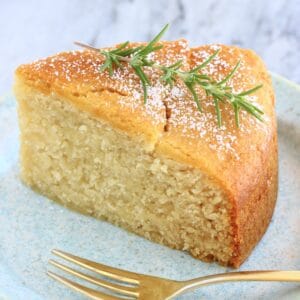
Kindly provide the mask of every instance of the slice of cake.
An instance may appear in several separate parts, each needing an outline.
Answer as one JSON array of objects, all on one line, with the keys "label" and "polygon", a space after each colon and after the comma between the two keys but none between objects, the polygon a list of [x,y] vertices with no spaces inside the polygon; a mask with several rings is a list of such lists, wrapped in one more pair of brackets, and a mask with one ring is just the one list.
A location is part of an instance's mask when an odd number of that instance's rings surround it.
[{"label": "slice of cake", "polygon": [[98,53],[91,51],[66,52],[19,67],[16,72],[15,92],[18,102],[21,145],[21,176],[24,182],[37,191],[66,206],[115,224],[149,239],[176,249],[186,250],[199,259],[237,267],[245,260],[264,233],[271,219],[277,192],[277,140],[274,96],[270,79],[264,64],[252,51],[221,45],[204,46],[190,49],[186,41],[181,40],[173,42],[162,42],[163,48],[151,54],[151,60],[169,66],[181,59],[183,69],[190,69],[199,65],[218,49],[218,55],[200,71],[219,81],[226,77],[240,59],[240,66],[227,83],[235,93],[248,90],[259,84],[264,86],[246,98],[264,111],[263,123],[243,110],[239,110],[240,126],[236,126],[234,112],[229,104],[220,102],[220,109],[222,113],[222,127],[218,126],[214,103],[201,89],[197,89],[202,106],[202,113],[198,110],[190,90],[181,82],[175,82],[173,86],[166,86],[159,80],[161,71],[146,66],[145,71],[151,82],[148,88],[147,101],[144,105],[142,84],[134,71],[125,61],[122,68],[116,68],[111,76],[107,71],[98,71],[106,59]]}]

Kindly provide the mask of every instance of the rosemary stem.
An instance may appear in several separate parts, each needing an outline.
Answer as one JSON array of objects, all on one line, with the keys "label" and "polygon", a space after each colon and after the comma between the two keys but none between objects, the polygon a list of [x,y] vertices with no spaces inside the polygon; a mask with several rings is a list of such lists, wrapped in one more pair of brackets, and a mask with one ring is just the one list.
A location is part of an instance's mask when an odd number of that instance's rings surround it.
[{"label": "rosemary stem", "polygon": [[[98,48],[96,48],[87,44],[75,41],[74,44],[83,48],[96,52],[101,54],[101,53]],[[117,55],[118,56],[118,60],[125,62],[130,63],[131,59],[132,58],[119,56]],[[150,66],[153,68],[159,69],[163,69],[161,68],[163,67],[157,64],[154,64]]]},{"label": "rosemary stem", "polygon": [[75,41],[74,44],[80,47],[88,49],[94,51],[99,52],[99,49],[98,49],[87,44],[82,43],[77,41]]},{"label": "rosemary stem", "polygon": [[118,56],[118,59],[121,61],[130,63],[129,62],[132,60],[130,58],[126,57],[124,57]]}]

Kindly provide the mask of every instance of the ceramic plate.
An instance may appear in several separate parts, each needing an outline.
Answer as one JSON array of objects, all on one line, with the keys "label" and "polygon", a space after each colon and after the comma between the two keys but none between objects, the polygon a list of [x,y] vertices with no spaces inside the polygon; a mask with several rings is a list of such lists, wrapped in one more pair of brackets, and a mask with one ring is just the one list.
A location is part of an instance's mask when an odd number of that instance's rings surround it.
[{"label": "ceramic plate", "polygon": [[[19,178],[18,153],[18,130],[15,101],[13,96],[5,96],[0,101],[0,299],[83,299],[85,298],[54,281],[46,275],[47,265],[51,249],[58,248],[105,264],[138,272],[160,276],[178,280],[182,280],[205,275],[231,271],[227,268],[201,262],[182,252],[158,245],[106,223],[68,210],[34,192],[22,184]],[[300,270],[300,87],[278,76],[273,76],[274,87],[276,91],[280,156],[280,180],[278,201],[271,224],[263,238],[247,261],[242,265],[241,270],[276,269]],[[300,299],[300,285],[289,283],[266,283],[230,283],[206,287],[178,298],[182,299]]]}]

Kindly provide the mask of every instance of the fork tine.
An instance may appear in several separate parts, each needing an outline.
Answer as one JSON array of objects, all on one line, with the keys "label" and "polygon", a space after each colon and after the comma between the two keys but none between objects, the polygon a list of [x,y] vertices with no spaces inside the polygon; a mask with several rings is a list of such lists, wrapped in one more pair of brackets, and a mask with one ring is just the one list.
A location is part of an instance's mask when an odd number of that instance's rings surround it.
[{"label": "fork tine", "polygon": [[112,291],[126,295],[133,296],[137,297],[138,295],[137,289],[133,287],[128,286],[124,286],[116,284],[103,280],[95,278],[78,271],[71,268],[65,265],[51,259],[50,261],[49,259],[49,263],[57,267],[62,270],[86,280],[92,283],[100,286]]},{"label": "fork tine", "polygon": [[139,278],[141,278],[141,276],[145,276],[146,275],[142,275],[132,272],[123,270],[111,267],[82,258],[71,254],[66,252],[55,249],[54,250],[53,248],[52,253],[75,264],[79,265],[104,276],[122,281],[126,283],[138,284],[139,282]]},{"label": "fork tine", "polygon": [[122,298],[113,297],[111,296],[89,288],[81,285],[77,283],[67,279],[63,277],[52,272],[48,271],[47,274],[48,275],[52,278],[58,281],[75,290],[93,299],[98,300],[113,300],[120,299]]}]

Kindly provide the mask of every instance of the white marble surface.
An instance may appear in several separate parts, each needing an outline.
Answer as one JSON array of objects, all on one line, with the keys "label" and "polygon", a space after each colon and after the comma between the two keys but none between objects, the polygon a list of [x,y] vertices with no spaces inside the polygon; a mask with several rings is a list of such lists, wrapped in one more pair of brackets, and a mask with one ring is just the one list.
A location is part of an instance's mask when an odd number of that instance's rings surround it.
[{"label": "white marble surface", "polygon": [[101,46],[112,44],[126,39],[137,40],[147,40],[161,28],[167,22],[171,22],[171,27],[165,39],[176,39],[182,37],[189,39],[192,45],[196,45],[208,43],[217,43],[233,44],[253,49],[262,56],[270,70],[278,73],[300,84],[300,0],[208,0],[204,1],[198,0],[160,0],[134,0],[130,1],[114,0],[75,0],[71,1],[65,0],[40,1],[36,0],[0,0],[0,68],[1,72],[0,81],[0,95],[10,90],[13,79],[13,71],[18,64],[26,62],[64,50],[75,49],[72,42],[78,40]]}]

